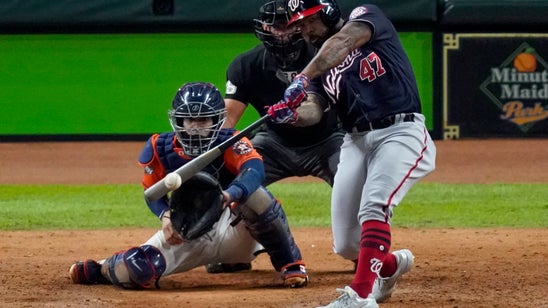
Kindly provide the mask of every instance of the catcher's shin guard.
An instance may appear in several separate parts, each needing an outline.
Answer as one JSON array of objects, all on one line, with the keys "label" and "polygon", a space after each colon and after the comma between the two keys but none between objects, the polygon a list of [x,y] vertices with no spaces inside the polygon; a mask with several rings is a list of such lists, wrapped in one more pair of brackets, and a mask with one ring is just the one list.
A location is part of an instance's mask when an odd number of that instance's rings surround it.
[{"label": "catcher's shin guard", "polygon": [[302,258],[301,253],[295,242],[291,232],[284,212],[281,206],[266,189],[259,187],[249,198],[246,203],[239,206],[247,228],[253,238],[261,244],[269,255],[274,268],[280,272],[286,265],[300,261]]},{"label": "catcher's shin guard", "polygon": [[150,245],[144,245],[140,247],[134,247],[124,251],[117,253],[106,259],[103,265],[102,270],[103,275],[107,277],[116,286],[126,289],[148,289],[154,287],[160,277],[164,272],[166,268],[166,263],[163,255],[157,248]]}]

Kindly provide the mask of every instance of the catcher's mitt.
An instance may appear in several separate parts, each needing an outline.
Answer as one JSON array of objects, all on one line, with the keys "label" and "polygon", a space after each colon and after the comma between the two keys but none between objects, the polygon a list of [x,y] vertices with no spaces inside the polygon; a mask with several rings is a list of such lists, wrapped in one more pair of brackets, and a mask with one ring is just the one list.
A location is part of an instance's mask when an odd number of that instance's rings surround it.
[{"label": "catcher's mitt", "polygon": [[185,182],[176,190],[172,192],[169,203],[171,215],[171,221],[174,227],[185,240],[193,240],[210,231],[215,223],[220,217],[223,210],[223,200],[222,189],[216,178],[205,172],[199,172]]}]

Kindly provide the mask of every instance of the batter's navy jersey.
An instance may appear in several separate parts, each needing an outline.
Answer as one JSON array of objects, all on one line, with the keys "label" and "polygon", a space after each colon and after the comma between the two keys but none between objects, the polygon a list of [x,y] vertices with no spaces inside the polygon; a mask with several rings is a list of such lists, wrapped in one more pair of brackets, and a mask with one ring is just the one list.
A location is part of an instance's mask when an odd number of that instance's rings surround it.
[{"label": "batter's navy jersey", "polygon": [[[261,44],[237,56],[228,67],[226,75],[227,81],[225,98],[234,99],[253,106],[261,116],[266,114],[266,107],[274,104],[283,99],[283,93],[296,74],[302,70],[315,53],[311,47],[301,53],[300,59],[290,67],[284,70],[279,69],[272,57],[267,57],[267,49]],[[280,143],[289,146],[308,146],[325,139],[337,129],[337,118],[335,110],[328,110],[324,115],[320,123],[307,127],[296,127],[290,124],[278,124],[268,121],[266,125],[270,135]]]},{"label": "batter's navy jersey", "polygon": [[373,5],[363,5],[355,8],[351,13],[347,22],[364,22],[368,24],[372,32],[371,41],[351,52],[341,64],[312,81],[309,90],[325,97],[331,102],[335,104],[344,129],[350,132],[355,125],[377,120],[393,114],[404,113],[421,112],[420,100],[414,74],[409,60],[400,42],[396,31],[393,25],[379,8]]}]

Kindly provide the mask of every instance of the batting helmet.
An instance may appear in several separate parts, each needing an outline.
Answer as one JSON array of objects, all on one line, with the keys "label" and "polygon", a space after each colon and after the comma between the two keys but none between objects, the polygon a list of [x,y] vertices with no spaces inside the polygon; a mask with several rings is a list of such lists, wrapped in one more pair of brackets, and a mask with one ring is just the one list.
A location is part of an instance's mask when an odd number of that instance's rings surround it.
[{"label": "batting helmet", "polygon": [[297,21],[320,12],[320,15],[324,23],[330,28],[334,27],[338,23],[341,18],[341,12],[335,0],[289,0],[288,4],[289,12],[291,17],[287,25],[289,25]]},{"label": "batting helmet", "polygon": [[259,10],[258,16],[254,21],[255,36],[263,43],[266,49],[272,54],[279,65],[283,68],[287,68],[298,60],[305,43],[300,31],[294,27],[288,28],[287,24],[289,20],[289,15],[285,0],[278,0],[265,3]]},{"label": "batting helmet", "polygon": [[[176,134],[178,140],[181,144],[186,154],[192,157],[198,156],[210,149],[211,146],[218,136],[226,118],[226,111],[224,101],[222,96],[218,89],[211,83],[197,82],[184,84],[177,92],[172,102],[172,108],[168,112],[170,123]],[[197,125],[192,125],[193,122],[197,122]]]}]

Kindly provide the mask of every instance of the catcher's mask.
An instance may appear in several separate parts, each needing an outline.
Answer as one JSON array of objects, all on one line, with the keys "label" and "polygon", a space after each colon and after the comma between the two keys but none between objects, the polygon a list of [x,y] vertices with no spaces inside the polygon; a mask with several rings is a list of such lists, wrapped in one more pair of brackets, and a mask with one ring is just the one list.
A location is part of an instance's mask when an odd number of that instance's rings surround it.
[{"label": "catcher's mask", "polygon": [[265,3],[259,10],[258,16],[254,21],[255,36],[263,43],[265,47],[274,57],[279,66],[284,69],[290,66],[298,60],[302,50],[304,49],[305,42],[301,34],[300,30],[294,27],[286,27],[289,20],[289,14],[287,10],[286,1],[277,0]]},{"label": "catcher's mask", "polygon": [[218,89],[211,83],[197,82],[185,84],[178,90],[172,102],[172,108],[168,112],[169,120],[186,155],[192,157],[196,157],[208,151],[217,138],[224,123],[226,116],[226,111],[224,101],[222,96]]},{"label": "catcher's mask", "polygon": [[171,215],[171,221],[174,228],[185,240],[192,240],[197,238],[210,231],[221,215],[223,210],[223,200],[222,189],[217,179],[208,173],[204,172],[199,172],[185,182],[176,190],[172,192],[169,203]]}]

